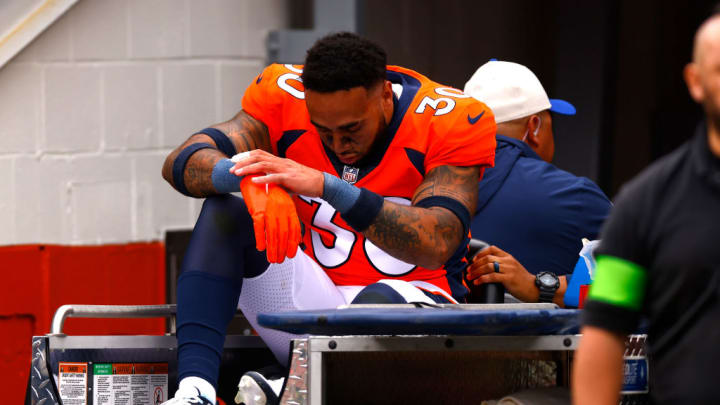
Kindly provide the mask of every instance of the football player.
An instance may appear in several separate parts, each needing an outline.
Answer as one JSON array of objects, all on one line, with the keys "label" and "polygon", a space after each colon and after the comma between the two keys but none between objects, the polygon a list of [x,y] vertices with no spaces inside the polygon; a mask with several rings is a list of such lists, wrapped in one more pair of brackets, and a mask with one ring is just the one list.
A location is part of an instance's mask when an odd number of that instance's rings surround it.
[{"label": "football player", "polygon": [[[241,110],[234,118],[196,133],[167,157],[162,176],[179,191],[190,196],[206,198],[185,257],[178,283],[178,391],[171,403],[214,403],[225,329],[239,307],[282,364],[287,361],[290,335],[260,327],[255,320],[258,312],[330,308],[349,303],[455,303],[466,295],[461,276],[467,249],[470,214],[475,210],[478,182],[484,168],[493,164],[496,131],[493,114],[486,106],[457,90],[434,82],[413,70],[387,65],[384,49],[352,33],[339,33],[320,38],[308,52],[304,65],[270,65],[251,83],[244,96]],[[252,392],[265,389],[259,403],[276,399],[257,372],[241,383],[249,394],[240,393],[238,400],[253,404]],[[243,198],[227,194],[241,190]]]}]

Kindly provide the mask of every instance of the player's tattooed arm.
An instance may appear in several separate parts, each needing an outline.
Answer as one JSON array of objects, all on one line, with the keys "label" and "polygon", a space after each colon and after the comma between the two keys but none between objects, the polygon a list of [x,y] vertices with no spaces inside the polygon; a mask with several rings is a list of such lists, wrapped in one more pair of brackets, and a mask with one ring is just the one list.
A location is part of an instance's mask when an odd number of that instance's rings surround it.
[{"label": "player's tattooed arm", "polygon": [[[456,215],[446,208],[438,207],[423,208],[412,206],[405,206],[385,201],[379,214],[364,234],[372,242],[396,258],[428,268],[437,268],[443,265],[455,252],[464,238],[462,224]],[[479,178],[479,169],[475,167],[440,166],[430,171],[417,189],[412,200],[413,205],[431,196],[444,196],[454,199],[466,207],[471,214],[475,212],[477,201],[477,190]]]},{"label": "player's tattooed arm", "polygon": [[[241,110],[235,117],[228,121],[211,126],[220,130],[229,137],[238,153],[255,149],[262,149],[266,151],[271,151],[268,129],[263,123]],[[202,197],[217,194],[212,184],[211,175],[214,165],[221,159],[230,157],[216,149],[206,148],[193,153],[185,166],[184,177],[185,186],[193,196]],[[209,136],[202,134],[194,134],[168,155],[162,169],[163,178],[176,188],[173,179],[173,165],[180,152],[186,147],[195,143],[207,143],[216,147],[215,143]]]}]

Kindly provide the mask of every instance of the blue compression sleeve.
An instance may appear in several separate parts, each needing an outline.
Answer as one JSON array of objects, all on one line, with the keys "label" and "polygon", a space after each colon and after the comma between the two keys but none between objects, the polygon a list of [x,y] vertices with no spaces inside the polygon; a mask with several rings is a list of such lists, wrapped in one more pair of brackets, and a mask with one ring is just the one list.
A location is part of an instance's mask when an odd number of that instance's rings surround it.
[{"label": "blue compression sleeve", "polygon": [[235,314],[244,277],[252,278],[261,274],[268,268],[265,253],[256,251],[252,220],[243,199],[228,194],[207,197],[204,202],[182,262],[181,269],[182,273],[178,279],[177,298],[178,379],[191,376],[201,377],[216,387],[227,326]]},{"label": "blue compression sleeve", "polygon": [[230,172],[229,170],[235,163],[228,159],[221,159],[214,166],[211,174],[212,184],[218,193],[227,193],[240,191],[240,182],[243,176],[238,176]]},{"label": "blue compression sleeve", "polygon": [[191,376],[198,376],[209,382],[217,389],[218,378],[226,330],[236,310],[242,284],[236,280],[199,271],[186,271],[181,274],[178,280],[177,334],[178,338],[178,380]]},{"label": "blue compression sleeve", "polygon": [[325,172],[324,175],[324,186],[322,198],[329,203],[340,212],[344,220],[354,229],[360,232],[364,231],[378,215],[382,207],[384,201],[383,197],[375,193],[364,188],[359,188]]},{"label": "blue compression sleeve", "polygon": [[342,214],[347,213],[357,201],[360,195],[360,189],[338,178],[327,173],[324,173],[324,188],[322,198],[328,202]]}]

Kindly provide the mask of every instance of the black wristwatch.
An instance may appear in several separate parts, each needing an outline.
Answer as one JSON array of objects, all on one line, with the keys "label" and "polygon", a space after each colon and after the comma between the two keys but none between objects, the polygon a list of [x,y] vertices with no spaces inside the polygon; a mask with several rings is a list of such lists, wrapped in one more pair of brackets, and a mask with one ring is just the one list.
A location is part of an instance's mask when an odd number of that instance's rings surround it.
[{"label": "black wristwatch", "polygon": [[553,300],[555,293],[560,286],[560,282],[558,276],[551,272],[544,271],[537,274],[535,280],[535,284],[538,288],[540,293],[539,298],[539,302],[548,303],[553,302]]}]

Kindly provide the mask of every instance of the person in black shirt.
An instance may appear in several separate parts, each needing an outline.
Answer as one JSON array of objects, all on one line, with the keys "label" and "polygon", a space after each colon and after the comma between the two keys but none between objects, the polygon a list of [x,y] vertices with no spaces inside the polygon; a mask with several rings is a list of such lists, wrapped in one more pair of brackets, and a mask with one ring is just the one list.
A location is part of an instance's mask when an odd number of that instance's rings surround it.
[{"label": "person in black shirt", "polygon": [[573,376],[573,399],[576,404],[617,404],[622,383],[622,362],[625,336],[635,330],[641,317],[648,319],[648,344],[650,363],[650,394],[654,404],[719,404],[720,398],[716,366],[720,363],[720,245],[717,238],[720,233],[720,14],[716,13],[702,24],[695,36],[693,60],[685,69],[685,77],[691,96],[704,107],[706,119],[693,138],[677,150],[653,164],[624,187],[601,234],[601,242],[596,252],[597,267],[583,315],[583,337],[575,357]]}]

